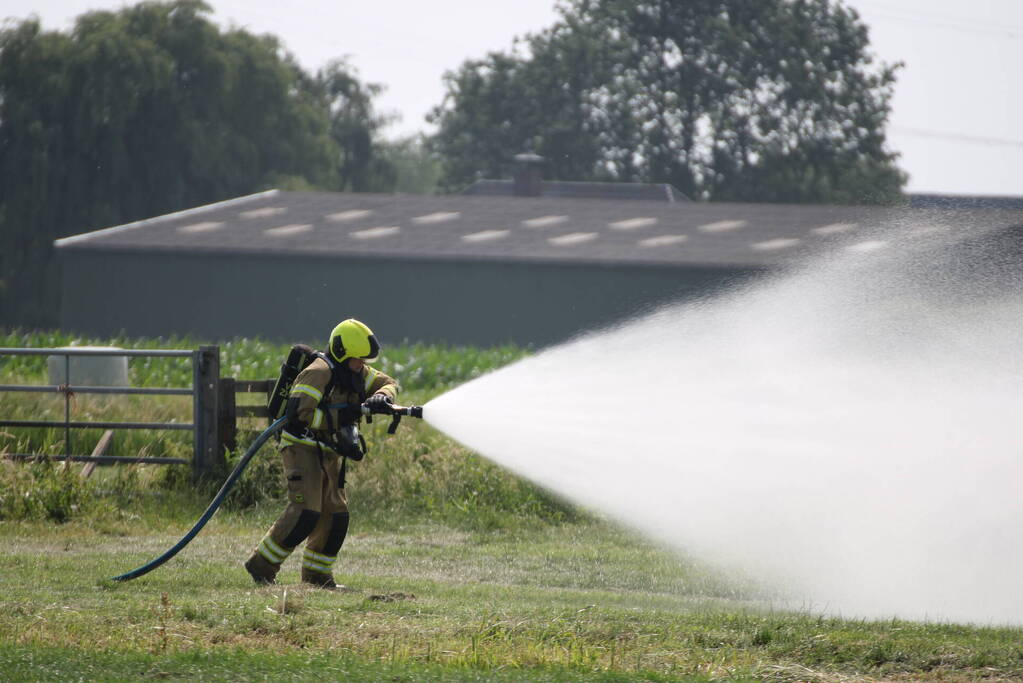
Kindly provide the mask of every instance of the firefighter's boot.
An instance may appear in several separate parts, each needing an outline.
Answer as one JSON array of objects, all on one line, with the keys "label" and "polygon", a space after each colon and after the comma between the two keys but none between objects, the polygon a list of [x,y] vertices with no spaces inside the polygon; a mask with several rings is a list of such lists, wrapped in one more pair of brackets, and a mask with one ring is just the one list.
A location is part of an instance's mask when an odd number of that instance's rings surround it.
[{"label": "firefighter's boot", "polygon": [[330,590],[336,590],[340,589],[344,590],[345,586],[340,586],[336,583],[331,574],[327,574],[314,570],[303,567],[301,574],[301,582],[323,589]]},{"label": "firefighter's boot", "polygon": [[301,574],[301,582],[329,590],[344,590],[345,586],[340,586],[333,580],[332,569],[337,557],[328,555],[314,551],[307,547],[304,552]]},{"label": "firefighter's boot", "polygon": [[257,585],[267,585],[274,584],[276,576],[280,569],[280,564],[271,563],[257,550],[252,555],[243,565]]}]

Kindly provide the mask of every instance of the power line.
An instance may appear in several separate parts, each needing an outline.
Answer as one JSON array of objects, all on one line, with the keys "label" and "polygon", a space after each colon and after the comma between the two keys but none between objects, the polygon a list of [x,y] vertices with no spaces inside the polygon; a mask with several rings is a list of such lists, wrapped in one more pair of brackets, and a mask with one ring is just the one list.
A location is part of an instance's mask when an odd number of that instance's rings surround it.
[{"label": "power line", "polygon": [[899,126],[891,128],[893,132],[921,137],[926,137],[975,144],[981,144],[995,146],[1006,146],[1023,147],[1023,140],[1017,140],[1001,138],[993,138],[916,128]]},{"label": "power line", "polygon": [[862,5],[872,8],[871,13],[893,20],[916,24],[924,23],[948,30],[959,32],[979,33],[1014,39],[1023,37],[1023,26],[1005,25],[948,15],[920,12],[910,9],[897,8],[884,4],[872,2],[868,0],[856,0],[856,6]]},{"label": "power line", "polygon": [[877,2],[873,0],[846,0],[846,2],[854,1],[857,6],[861,5],[872,6],[885,12],[909,15],[913,20],[934,21],[952,24],[956,27],[962,28],[964,24],[973,24],[975,28],[993,31],[1006,31],[1023,32],[1023,26],[1006,25],[1002,23],[980,20],[966,17],[930,12],[921,12],[916,9],[907,7],[893,7],[889,4]]}]

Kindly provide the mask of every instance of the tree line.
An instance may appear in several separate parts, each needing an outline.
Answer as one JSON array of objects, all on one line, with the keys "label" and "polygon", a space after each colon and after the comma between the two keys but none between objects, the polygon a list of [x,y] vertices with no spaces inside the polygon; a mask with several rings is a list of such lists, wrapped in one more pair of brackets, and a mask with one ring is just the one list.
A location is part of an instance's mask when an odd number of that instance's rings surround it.
[{"label": "tree line", "polygon": [[695,199],[816,202],[886,202],[898,200],[905,178],[885,144],[884,130],[896,68],[871,62],[867,31],[853,11],[829,0],[567,0],[559,6],[560,18],[552,27],[523,39],[511,50],[468,61],[445,76],[446,95],[430,116],[438,131],[429,139],[388,142],[380,135],[388,119],[373,106],[382,86],[362,82],[345,61],[336,61],[312,74],[303,70],[276,37],[217,27],[201,0],[175,0],[83,14],[68,32],[44,31],[34,17],[5,26],[0,39],[0,325],[49,326],[56,323],[59,274],[53,261],[53,239],[276,187],[338,191],[456,191],[479,177],[507,177],[512,155],[531,150],[547,158],[546,177],[573,180],[668,182]]},{"label": "tree line", "polygon": [[398,179],[392,149],[378,143],[379,130],[387,120],[373,109],[378,85],[363,83],[343,61],[333,62],[314,74],[304,72],[273,36],[259,36],[237,29],[222,31],[208,17],[211,8],[197,0],[179,0],[166,3],[146,2],[117,11],[99,11],[83,14],[68,33],[42,30],[37,19],[24,20],[0,31],[0,226],[3,248],[0,258],[0,325],[42,326],[55,324],[59,275],[54,264],[52,242],[59,237],[154,216],[274,187],[344,191],[392,191]]},{"label": "tree line", "polygon": [[499,177],[508,172],[509,150],[529,148],[547,159],[548,173],[562,179],[671,183],[692,199],[783,202],[885,203],[899,200],[906,178],[885,146],[885,129],[897,66],[875,63],[869,51],[868,31],[855,12],[831,0],[571,0],[561,5],[561,19],[548,29],[519,41],[516,51],[493,53],[446,75],[447,98],[431,115],[439,130],[433,143],[445,162],[444,182],[453,189],[478,176]]}]

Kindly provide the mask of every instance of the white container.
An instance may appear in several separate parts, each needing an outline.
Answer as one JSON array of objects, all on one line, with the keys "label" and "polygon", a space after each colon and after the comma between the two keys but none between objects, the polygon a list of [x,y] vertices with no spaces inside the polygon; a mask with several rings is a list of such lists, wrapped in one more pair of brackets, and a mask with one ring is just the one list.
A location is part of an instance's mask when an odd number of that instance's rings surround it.
[{"label": "white container", "polygon": [[[70,356],[70,365],[64,355],[52,355],[47,357],[49,384],[54,385],[69,384],[73,386],[128,386],[128,371],[127,356],[114,355],[110,356]],[[123,350],[118,347],[78,346],[74,347],[62,347],[61,350],[90,350],[94,349],[113,350]],[[70,372],[70,381],[67,376],[68,368]]]}]

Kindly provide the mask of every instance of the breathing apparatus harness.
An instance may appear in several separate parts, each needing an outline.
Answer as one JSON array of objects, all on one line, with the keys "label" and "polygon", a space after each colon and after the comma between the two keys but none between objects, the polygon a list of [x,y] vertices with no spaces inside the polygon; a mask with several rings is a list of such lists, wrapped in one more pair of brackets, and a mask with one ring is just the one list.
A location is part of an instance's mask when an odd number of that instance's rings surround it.
[{"label": "breathing apparatus harness", "polygon": [[[323,397],[318,406],[328,421],[326,432],[336,435],[338,430],[334,428],[332,410],[340,411],[338,429],[355,424],[361,415],[366,415],[367,422],[372,422],[372,412],[368,413],[361,408],[366,398],[364,385],[356,379],[355,374],[331,357],[330,353],[321,352],[303,344],[296,344],[291,349],[280,369],[279,376],[269,396],[267,406],[269,420],[272,421],[287,414],[291,389],[298,374],[317,358],[324,359],[331,371],[331,377],[322,393]],[[339,453],[343,453],[354,460],[360,460],[366,453],[364,440],[357,434],[350,436],[337,443],[327,443],[329,447],[339,446],[345,450],[333,449]],[[358,395],[359,405],[343,403],[329,404],[329,398],[333,389],[338,386]],[[394,434],[404,413],[384,410],[378,410],[383,413],[392,415],[392,422],[387,430],[388,434]],[[293,423],[289,420],[284,430],[297,436],[308,427],[299,423]],[[362,449],[358,454],[353,454],[356,446]]]},{"label": "breathing apparatus harness", "polygon": [[[326,353],[314,352],[309,362],[318,358],[323,360],[330,370],[330,378],[323,390],[317,408],[322,414],[326,423],[322,429],[316,429],[315,432],[324,432],[328,435],[327,440],[322,440],[314,435],[314,430],[297,418],[299,397],[289,397],[284,413],[288,420],[283,430],[292,436],[314,441],[322,454],[322,447],[326,446],[341,455],[360,461],[366,453],[365,441],[358,432],[357,423],[362,414],[361,407],[366,398],[364,385],[360,378],[346,367],[330,358]],[[330,403],[331,395],[336,387],[347,393],[356,394],[358,398],[358,403],[350,404],[346,402]],[[334,421],[335,411],[338,417],[336,426]]]},{"label": "breathing apparatus harness", "polygon": [[[315,444],[321,469],[326,472],[324,461],[324,446],[339,455],[341,459],[338,487],[345,488],[347,460],[361,461],[368,452],[366,441],[359,431],[357,424],[363,413],[363,404],[366,398],[365,387],[362,379],[344,365],[335,361],[327,353],[315,352],[309,362],[316,358],[324,360],[332,372],[317,407],[324,415],[325,428],[317,431],[324,432],[329,436],[323,441],[306,425],[297,419],[298,398],[290,397],[284,414],[288,419],[284,431],[311,441]],[[358,397],[358,404],[350,404],[346,402],[330,403],[331,394],[336,387],[347,393],[355,393]],[[338,425],[334,423],[335,410],[338,416]],[[371,416],[367,413],[367,421],[371,421]]]}]

